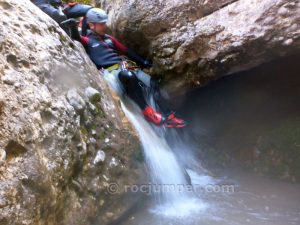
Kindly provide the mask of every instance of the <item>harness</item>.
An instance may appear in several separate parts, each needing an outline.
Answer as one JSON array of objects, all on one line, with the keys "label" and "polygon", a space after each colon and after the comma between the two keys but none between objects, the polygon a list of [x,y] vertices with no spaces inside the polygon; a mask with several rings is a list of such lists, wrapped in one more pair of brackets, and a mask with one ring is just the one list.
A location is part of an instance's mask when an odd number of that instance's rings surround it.
[{"label": "harness", "polygon": [[129,70],[133,71],[141,69],[140,68],[134,61],[126,59],[123,60],[123,61],[117,64],[115,64],[107,68],[105,68],[108,72],[112,72],[111,71],[120,69],[123,70]]}]

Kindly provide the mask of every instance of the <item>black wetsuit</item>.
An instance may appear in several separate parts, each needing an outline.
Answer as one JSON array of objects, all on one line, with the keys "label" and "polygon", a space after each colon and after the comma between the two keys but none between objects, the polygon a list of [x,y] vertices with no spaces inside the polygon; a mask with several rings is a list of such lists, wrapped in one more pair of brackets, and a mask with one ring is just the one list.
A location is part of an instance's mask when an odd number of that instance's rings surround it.
[{"label": "black wetsuit", "polygon": [[[82,26],[82,32],[80,37],[77,27],[72,26],[71,29],[71,37],[79,41],[84,45],[87,52],[89,56],[94,63],[98,69],[107,68],[115,64],[118,64],[123,61],[125,56],[135,62],[142,67],[150,66],[146,64],[146,60],[124,45],[112,36],[108,35],[99,35],[92,32],[88,33],[86,28]],[[143,94],[142,83],[138,78],[134,72],[125,70],[119,73],[118,77],[122,84],[127,95],[137,103],[142,110],[146,108],[147,104]],[[68,18],[84,17],[86,14],[92,7],[88,5],[76,4],[78,5],[67,7],[64,12]],[[88,25],[83,22],[83,26]]]},{"label": "black wetsuit", "polygon": [[[94,62],[98,69],[107,68],[112,65],[117,64],[123,61],[125,56],[134,61],[141,66],[144,66],[145,59],[140,56],[128,48],[113,37],[109,35],[98,35],[92,32],[86,36],[81,36],[81,42],[85,47],[90,58]],[[120,80],[124,87],[126,94],[137,103],[142,110],[146,108],[147,104],[142,90],[141,81],[137,77],[135,73],[131,71],[124,70],[120,72],[118,76]]]},{"label": "black wetsuit", "polygon": [[57,8],[62,4],[61,0],[32,0],[33,3],[38,6],[41,10],[47,14],[53,19],[69,34],[69,28],[60,24],[64,21],[67,19],[67,16],[60,10]]}]

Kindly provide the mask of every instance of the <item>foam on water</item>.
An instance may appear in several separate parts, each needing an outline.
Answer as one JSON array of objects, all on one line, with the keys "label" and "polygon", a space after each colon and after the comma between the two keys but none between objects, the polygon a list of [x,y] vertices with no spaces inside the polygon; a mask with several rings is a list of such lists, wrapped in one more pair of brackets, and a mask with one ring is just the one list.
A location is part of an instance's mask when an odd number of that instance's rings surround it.
[{"label": "foam on water", "polygon": [[180,199],[176,202],[162,204],[150,209],[150,212],[168,217],[176,218],[180,219],[181,218],[185,218],[188,216],[198,214],[199,216],[199,213],[204,211],[207,210],[209,205],[205,203],[198,198],[193,198],[189,197],[191,198]]}]

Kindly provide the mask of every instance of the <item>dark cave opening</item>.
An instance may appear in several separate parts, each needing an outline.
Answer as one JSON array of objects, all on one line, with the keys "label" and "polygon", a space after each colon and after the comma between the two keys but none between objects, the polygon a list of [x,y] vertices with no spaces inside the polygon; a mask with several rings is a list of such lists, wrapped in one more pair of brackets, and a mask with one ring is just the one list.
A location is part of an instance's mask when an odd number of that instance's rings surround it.
[{"label": "dark cave opening", "polygon": [[299,166],[300,158],[296,153],[300,151],[300,73],[300,54],[279,59],[262,65],[253,69],[228,76],[212,82],[206,86],[189,92],[184,97],[183,104],[177,109],[181,115],[185,116],[190,125],[187,129],[190,141],[195,142],[199,149],[200,157],[206,157],[214,165],[241,165],[263,174],[266,173],[281,177],[288,172],[294,180],[300,176],[300,170]]}]

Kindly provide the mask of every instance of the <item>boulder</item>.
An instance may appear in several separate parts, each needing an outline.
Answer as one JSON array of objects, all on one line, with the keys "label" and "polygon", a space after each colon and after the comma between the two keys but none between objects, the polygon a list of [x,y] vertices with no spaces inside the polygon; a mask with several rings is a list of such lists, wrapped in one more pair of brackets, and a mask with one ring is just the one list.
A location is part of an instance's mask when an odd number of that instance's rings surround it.
[{"label": "boulder", "polygon": [[109,12],[110,24],[112,31],[119,39],[135,49],[141,54],[153,57],[156,66],[152,72],[161,76],[165,81],[169,91],[178,92],[194,87],[203,85],[210,81],[226,75],[248,69],[277,58],[296,53],[300,48],[300,2],[296,0],[240,0],[236,1],[230,0],[171,1],[135,0],[131,1],[115,0],[98,0],[98,5],[104,8]]},{"label": "boulder", "polygon": [[[0,5],[1,18],[0,31],[0,154],[0,224],[6,225],[21,224],[51,224],[74,225],[91,224],[96,220],[103,225],[117,218],[126,211],[130,201],[126,204],[121,202],[124,192],[117,193],[113,196],[106,191],[110,183],[116,183],[120,185],[136,183],[139,176],[139,163],[134,160],[136,154],[140,153],[140,145],[136,134],[128,123],[124,125],[122,121],[124,117],[118,102],[113,99],[107,85],[97,69],[89,59],[81,45],[73,42],[57,24],[28,0],[19,1],[9,0],[1,0]],[[101,94],[93,104],[94,110],[93,114],[88,109],[89,99],[85,97],[85,90],[98,90]],[[101,157],[102,162],[97,164],[92,163],[99,155],[99,148],[105,153],[105,158]],[[112,160],[119,162],[112,169],[110,165]],[[105,144],[105,138],[109,138],[111,145]]]}]

